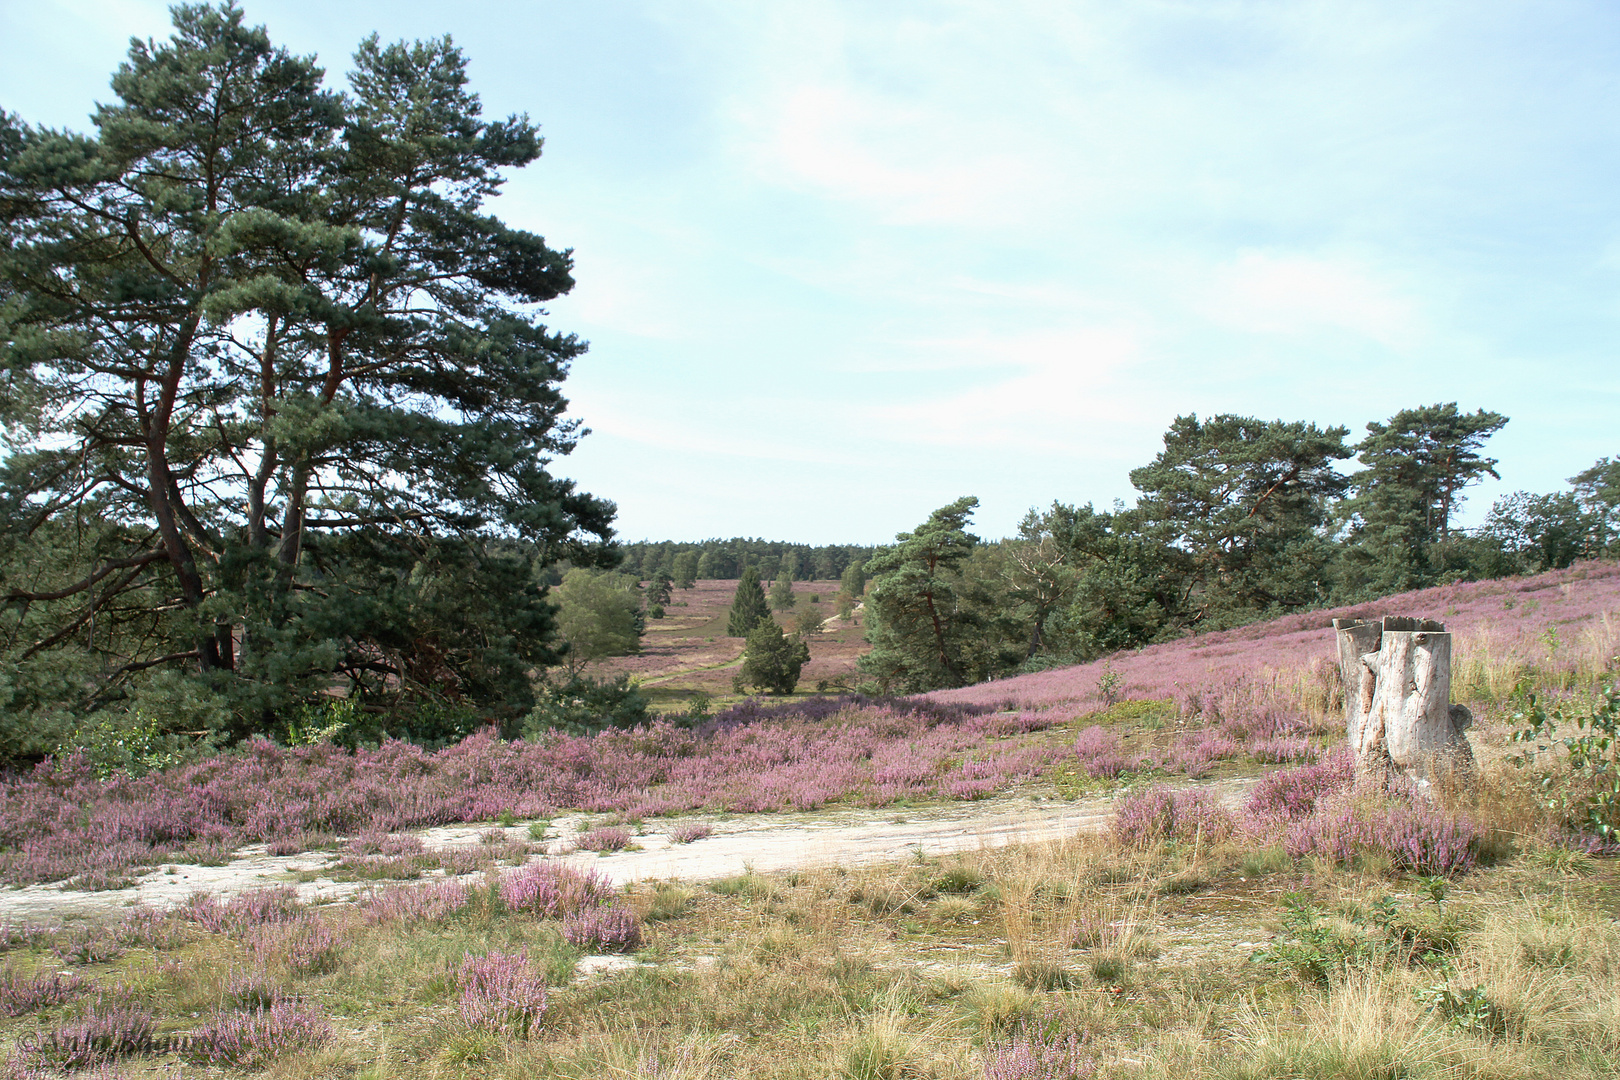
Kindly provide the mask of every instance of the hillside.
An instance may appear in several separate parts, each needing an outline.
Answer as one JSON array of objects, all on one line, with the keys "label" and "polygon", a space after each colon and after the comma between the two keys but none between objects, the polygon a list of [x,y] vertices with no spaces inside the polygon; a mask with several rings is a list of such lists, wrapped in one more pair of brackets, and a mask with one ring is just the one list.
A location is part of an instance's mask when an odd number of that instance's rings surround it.
[{"label": "hillside", "polygon": [[924,695],[932,701],[1042,709],[1063,705],[1102,708],[1106,699],[1169,700],[1184,713],[1200,713],[1205,698],[1265,688],[1289,691],[1318,706],[1335,682],[1331,622],[1340,617],[1375,618],[1390,613],[1438,619],[1454,634],[1454,697],[1471,705],[1491,706],[1509,692],[1519,675],[1533,667],[1544,676],[1590,677],[1607,669],[1620,651],[1620,562],[1596,561],[1533,576],[1449,585],[1394,595],[1369,603],[1308,612],[1115,654],[1090,663]]},{"label": "hillside", "polygon": [[[663,619],[648,619],[639,655],[604,659],[591,665],[587,674],[600,679],[629,673],[658,712],[682,712],[702,693],[720,705],[742,699],[731,688],[741,662],[743,639],[726,636],[727,615],[738,583],[736,579],[698,580],[692,589],[675,589]],[[855,679],[855,660],[868,649],[863,637],[863,615],[858,609],[849,622],[836,618],[837,581],[794,582],[795,602],[812,607],[823,620],[820,630],[806,638],[812,657],[801,672],[799,698],[809,696],[818,685],[848,685]],[[791,631],[794,611],[775,613],[778,624]]]}]

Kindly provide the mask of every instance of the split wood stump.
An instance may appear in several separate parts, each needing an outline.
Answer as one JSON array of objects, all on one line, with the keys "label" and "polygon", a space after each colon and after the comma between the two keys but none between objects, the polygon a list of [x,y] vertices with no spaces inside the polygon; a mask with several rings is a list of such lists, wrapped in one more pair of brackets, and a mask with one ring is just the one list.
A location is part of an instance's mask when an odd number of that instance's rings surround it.
[{"label": "split wood stump", "polygon": [[1467,707],[1450,703],[1452,638],[1442,623],[1412,618],[1386,617],[1380,621],[1333,619],[1344,695],[1347,738],[1356,763],[1358,777],[1383,781],[1400,776],[1425,785],[1441,779],[1468,782],[1473,776],[1473,754],[1465,733],[1473,719]]}]

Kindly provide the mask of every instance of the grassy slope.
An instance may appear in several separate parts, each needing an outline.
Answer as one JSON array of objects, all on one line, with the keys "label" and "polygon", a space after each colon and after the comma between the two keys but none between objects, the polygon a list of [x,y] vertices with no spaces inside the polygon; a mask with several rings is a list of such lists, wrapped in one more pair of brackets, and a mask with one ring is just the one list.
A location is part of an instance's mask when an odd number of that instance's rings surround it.
[{"label": "grassy slope", "polygon": [[[664,619],[648,620],[641,655],[607,659],[592,665],[589,675],[603,678],[629,672],[659,712],[683,711],[698,693],[708,694],[720,708],[742,698],[731,687],[741,659],[743,640],[726,636],[726,619],[737,584],[737,580],[703,580],[690,589],[674,589]],[[825,621],[822,630],[808,638],[812,658],[801,673],[798,699],[812,695],[818,683],[847,683],[855,674],[855,660],[867,651],[860,612],[848,623],[835,619],[836,581],[795,582],[795,596],[799,604],[809,604],[811,595],[820,598],[813,606]],[[792,631],[793,611],[775,614],[778,624]]]}]

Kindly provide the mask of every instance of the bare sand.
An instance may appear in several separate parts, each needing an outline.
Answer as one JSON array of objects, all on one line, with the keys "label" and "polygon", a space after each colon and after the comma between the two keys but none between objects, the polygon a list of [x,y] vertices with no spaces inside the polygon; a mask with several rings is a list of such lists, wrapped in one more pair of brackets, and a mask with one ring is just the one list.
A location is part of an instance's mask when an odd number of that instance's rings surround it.
[{"label": "bare sand", "polygon": [[[571,840],[592,823],[586,814],[555,818],[547,834],[548,852],[531,856],[531,861],[551,860],[597,871],[619,885],[650,880],[710,881],[742,874],[841,865],[879,864],[1010,844],[1042,842],[1104,830],[1112,819],[1116,795],[1071,801],[1046,796],[1016,793],[986,800],[915,808],[837,809],[809,813],[701,816],[647,822],[631,850],[607,854],[575,851]],[[255,889],[292,883],[305,903],[341,902],[373,884],[320,877],[302,881],[296,879],[336,864],[337,856],[324,851],[271,857],[262,844],[241,848],[228,864],[209,867],[173,863],[142,874],[131,888],[93,892],[65,889],[60,882],[0,891],[0,922],[39,924],[112,920],[134,905],[164,908],[182,903],[196,891],[224,897]],[[476,846],[492,827],[485,823],[418,830],[426,848]],[[712,835],[687,844],[671,843],[668,829],[696,821],[710,825]],[[1215,785],[1223,802],[1238,805],[1253,781],[1228,781]],[[525,822],[507,829],[512,839],[529,838]]]}]

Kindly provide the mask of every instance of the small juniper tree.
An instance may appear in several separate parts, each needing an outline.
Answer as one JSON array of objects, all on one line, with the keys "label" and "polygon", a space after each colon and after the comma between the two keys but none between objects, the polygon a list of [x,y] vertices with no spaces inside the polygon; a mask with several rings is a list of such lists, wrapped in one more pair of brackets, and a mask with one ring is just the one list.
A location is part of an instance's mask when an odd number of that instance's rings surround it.
[{"label": "small juniper tree", "polygon": [[741,685],[778,694],[790,694],[796,686],[804,664],[810,660],[809,648],[798,635],[787,636],[772,620],[762,623],[747,635],[743,664],[738,680]]},{"label": "small juniper tree", "polygon": [[727,622],[727,636],[747,638],[749,633],[763,622],[770,621],[770,612],[757,570],[750,566],[743,573],[734,596]]}]

